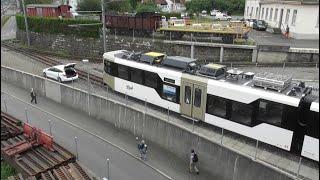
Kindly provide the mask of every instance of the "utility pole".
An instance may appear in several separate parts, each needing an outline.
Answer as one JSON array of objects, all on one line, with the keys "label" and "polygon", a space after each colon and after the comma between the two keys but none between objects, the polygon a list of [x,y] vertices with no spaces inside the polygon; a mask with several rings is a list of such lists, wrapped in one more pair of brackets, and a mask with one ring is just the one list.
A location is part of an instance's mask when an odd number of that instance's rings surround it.
[{"label": "utility pole", "polygon": [[26,13],[25,3],[24,0],[22,0],[22,3],[24,15],[25,25],[27,37],[28,47],[30,47],[30,39],[29,35],[28,26],[27,20]]},{"label": "utility pole", "polygon": [[104,50],[104,54],[106,51],[106,32],[105,27],[106,29],[105,24],[105,13],[104,4],[104,0],[101,0],[101,5],[102,17],[103,31],[103,40]]}]

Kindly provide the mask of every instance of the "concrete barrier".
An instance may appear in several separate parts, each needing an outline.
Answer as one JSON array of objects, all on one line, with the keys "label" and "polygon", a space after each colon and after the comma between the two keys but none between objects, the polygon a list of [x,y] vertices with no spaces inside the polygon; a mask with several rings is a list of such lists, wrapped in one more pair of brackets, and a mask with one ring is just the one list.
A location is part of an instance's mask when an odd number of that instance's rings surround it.
[{"label": "concrete barrier", "polygon": [[[199,166],[202,171],[206,171],[212,175],[212,179],[227,180],[288,180],[293,178],[272,168],[268,167],[261,163],[245,156],[239,154],[227,148],[213,142],[209,139],[200,134],[197,134],[187,129],[150,114],[144,114],[144,110],[129,107],[119,102],[96,95],[90,95],[90,115],[98,119],[105,121],[118,128],[130,132],[136,136],[144,137],[145,140],[151,141],[182,159],[186,161],[187,166],[190,150],[193,147],[199,154]],[[58,102],[60,100],[62,104],[84,112],[88,112],[87,103],[87,92],[37,76],[26,73],[2,66],[1,71],[2,79],[19,85],[28,90],[33,84],[35,90]],[[46,88],[60,89],[60,95],[47,93]],[[45,81],[50,81],[50,83],[45,83]]]}]

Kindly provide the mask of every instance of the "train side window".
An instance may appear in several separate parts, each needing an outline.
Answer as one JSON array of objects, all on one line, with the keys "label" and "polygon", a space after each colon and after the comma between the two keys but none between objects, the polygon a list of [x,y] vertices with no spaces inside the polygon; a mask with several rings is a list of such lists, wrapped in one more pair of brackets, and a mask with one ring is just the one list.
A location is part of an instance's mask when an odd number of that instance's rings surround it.
[{"label": "train side window", "polygon": [[310,136],[311,137],[319,139],[319,113],[317,112],[310,111],[307,116],[306,119],[307,117],[307,131],[306,135]]},{"label": "train side window", "polygon": [[152,88],[157,89],[158,85],[157,87],[158,81],[157,83],[158,79],[158,75],[155,73],[150,72],[146,71],[145,72],[145,85]]},{"label": "train side window", "polygon": [[190,86],[185,86],[185,95],[184,100],[186,104],[190,104],[191,98],[191,90]]},{"label": "train side window", "polygon": [[129,71],[130,70],[129,67],[125,66],[119,64],[118,67],[118,77],[125,80],[130,80]]},{"label": "train side window", "polygon": [[195,88],[194,104],[195,107],[200,107],[201,105],[201,96],[202,92],[201,89]]},{"label": "train side window", "polygon": [[232,101],[232,107],[231,116],[231,120],[243,124],[250,126],[252,121],[251,122],[252,118],[253,108],[251,104],[246,104],[234,101]]},{"label": "train side window", "polygon": [[139,69],[132,68],[130,72],[131,76],[131,81],[139,84],[143,84],[144,79],[144,75],[143,72],[145,72]]},{"label": "train side window", "polygon": [[283,106],[282,104],[264,100],[260,100],[258,107],[258,110],[257,121],[262,122],[268,123],[273,125],[281,127],[282,118]]},{"label": "train side window", "polygon": [[227,99],[226,99],[212,95],[208,94],[207,97],[207,99],[206,112],[212,115],[218,116],[224,118],[226,118],[226,114],[227,110],[226,105],[227,107]]}]

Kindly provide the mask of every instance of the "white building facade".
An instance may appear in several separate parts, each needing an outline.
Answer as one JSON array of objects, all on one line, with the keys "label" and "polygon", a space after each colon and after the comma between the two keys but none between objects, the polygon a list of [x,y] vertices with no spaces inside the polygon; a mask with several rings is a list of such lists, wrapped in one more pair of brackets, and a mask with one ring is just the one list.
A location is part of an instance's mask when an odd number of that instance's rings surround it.
[{"label": "white building facade", "polygon": [[266,21],[270,27],[275,28],[280,28],[284,32],[288,24],[289,27],[289,36],[296,39],[319,39],[319,1],[316,0],[312,2],[312,1],[305,2],[302,0],[283,1],[283,0],[278,1],[272,0],[246,0],[244,19],[260,19]]}]

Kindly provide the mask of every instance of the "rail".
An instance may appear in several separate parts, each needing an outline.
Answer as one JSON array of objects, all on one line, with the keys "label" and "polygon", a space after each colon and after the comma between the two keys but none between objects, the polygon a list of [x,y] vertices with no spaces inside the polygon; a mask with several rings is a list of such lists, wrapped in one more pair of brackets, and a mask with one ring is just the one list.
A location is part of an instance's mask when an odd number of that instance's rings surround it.
[{"label": "rail", "polygon": [[[2,43],[1,46],[2,46],[16,52],[26,55],[26,56],[38,61],[49,66],[53,66],[58,65],[63,63],[48,57],[39,54],[34,51],[25,50],[14,46],[7,43]],[[90,81],[95,84],[100,85],[102,85],[103,80],[102,77],[97,76],[93,74],[90,74]],[[75,68],[78,74],[80,79],[87,79],[87,72],[83,71],[79,69]]]}]

